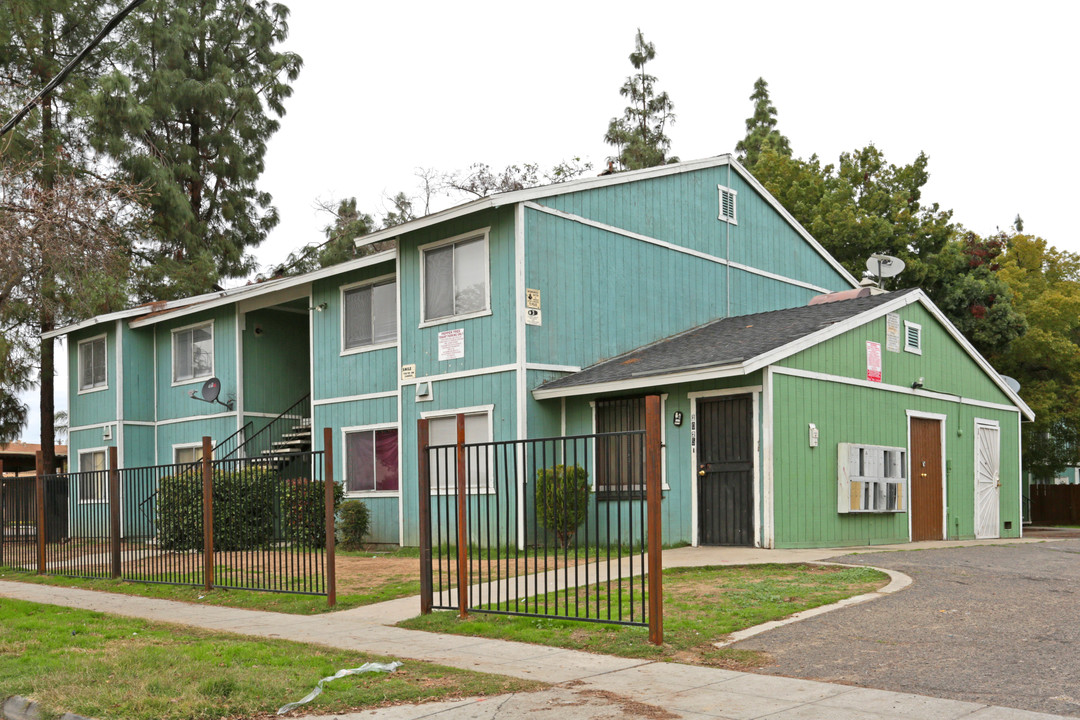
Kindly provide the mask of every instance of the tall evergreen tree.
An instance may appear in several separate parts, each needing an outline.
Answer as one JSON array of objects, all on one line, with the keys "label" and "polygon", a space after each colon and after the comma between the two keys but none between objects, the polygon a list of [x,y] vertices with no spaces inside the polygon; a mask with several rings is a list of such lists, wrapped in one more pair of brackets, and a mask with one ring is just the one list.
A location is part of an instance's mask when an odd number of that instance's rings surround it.
[{"label": "tall evergreen tree", "polygon": [[765,147],[783,156],[791,156],[789,140],[777,130],[777,110],[770,100],[767,81],[759,77],[754,86],[754,90],[750,97],[754,104],[754,111],[752,116],[746,119],[746,137],[737,143],[736,148],[739,160],[752,172],[757,164],[761,152]]},{"label": "tall evergreen tree", "polygon": [[279,220],[269,194],[256,187],[264,166],[267,139],[274,133],[303,61],[297,54],[276,49],[288,37],[287,7],[264,0],[207,0],[195,3],[152,0],[130,17],[129,40],[117,53],[115,70],[104,77],[90,108],[96,131],[92,139],[95,148],[114,160],[126,180],[151,188],[146,203],[152,218],[150,238],[137,249],[140,296],[160,299],[207,291],[221,278],[241,276],[255,267],[248,250],[260,243]]},{"label": "tall evergreen tree", "polygon": [[613,159],[625,170],[639,169],[677,161],[678,158],[666,156],[672,143],[665,133],[666,124],[674,122],[673,104],[666,92],[657,92],[655,88],[656,78],[646,72],[646,64],[655,58],[656,52],[653,44],[645,41],[642,31],[638,29],[635,39],[635,50],[630,54],[629,58],[635,70],[620,89],[620,94],[630,100],[622,117],[612,118],[604,138],[605,142],[615,147],[618,152]]}]

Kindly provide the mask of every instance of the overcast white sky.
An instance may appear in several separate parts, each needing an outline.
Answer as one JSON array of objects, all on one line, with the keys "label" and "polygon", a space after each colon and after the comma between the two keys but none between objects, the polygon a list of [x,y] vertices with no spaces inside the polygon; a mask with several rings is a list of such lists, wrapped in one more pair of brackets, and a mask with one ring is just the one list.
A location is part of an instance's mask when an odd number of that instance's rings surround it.
[{"label": "overcast white sky", "polygon": [[[673,153],[686,161],[734,151],[752,107],[748,98],[759,75],[767,79],[781,129],[797,154],[835,162],[840,153],[874,143],[892,163],[907,164],[925,150],[931,176],[922,199],[954,209],[956,221],[981,234],[1007,228],[1019,212],[1028,232],[1041,235],[1057,247],[1080,253],[1080,235],[1071,216],[1080,193],[1080,144],[1074,136],[1080,111],[1080,45],[1075,38],[1080,9],[1067,2],[818,2],[596,2],[492,3],[285,1],[292,9],[287,49],[300,53],[305,63],[277,135],[270,141],[262,187],[272,194],[282,222],[256,253],[263,266],[277,263],[302,244],[321,241],[327,216],[314,210],[315,201],[355,196],[362,209],[379,215],[396,191],[417,192],[416,169],[460,170],[477,161],[497,167],[530,161],[548,166],[575,155],[592,161],[598,173],[611,150],[602,140],[608,121],[626,106],[618,90],[632,69],[628,59],[639,26],[658,53],[648,68],[674,102],[677,121],[670,129]],[[66,407],[66,378],[58,378],[57,407]],[[38,436],[35,401],[34,416],[23,437],[32,443]],[[433,211],[450,202],[438,197]]]}]

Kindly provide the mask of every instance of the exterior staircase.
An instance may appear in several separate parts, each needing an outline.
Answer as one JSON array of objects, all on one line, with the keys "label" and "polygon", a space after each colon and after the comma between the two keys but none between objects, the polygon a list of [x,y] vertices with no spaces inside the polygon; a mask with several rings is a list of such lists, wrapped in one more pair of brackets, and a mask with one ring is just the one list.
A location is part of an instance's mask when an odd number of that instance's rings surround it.
[{"label": "exterior staircase", "polygon": [[282,433],[279,439],[273,441],[270,448],[262,450],[260,460],[276,470],[280,468],[288,461],[280,456],[287,454],[309,452],[312,447],[311,418],[301,418],[295,422],[288,431]]}]

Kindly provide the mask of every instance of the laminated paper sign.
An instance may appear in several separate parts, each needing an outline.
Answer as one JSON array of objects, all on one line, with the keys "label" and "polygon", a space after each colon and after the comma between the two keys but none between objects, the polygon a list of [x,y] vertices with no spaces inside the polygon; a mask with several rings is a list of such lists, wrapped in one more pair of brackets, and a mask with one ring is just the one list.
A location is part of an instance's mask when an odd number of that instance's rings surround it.
[{"label": "laminated paper sign", "polygon": [[457,329],[440,332],[438,335],[438,360],[443,361],[462,358],[465,356],[464,337],[464,328]]},{"label": "laminated paper sign", "polygon": [[896,313],[889,313],[886,317],[887,341],[886,349],[890,352],[894,352],[898,353],[900,350],[900,316]]},{"label": "laminated paper sign", "polygon": [[867,380],[874,382],[882,382],[881,356],[881,344],[877,342],[866,341],[867,363]]}]

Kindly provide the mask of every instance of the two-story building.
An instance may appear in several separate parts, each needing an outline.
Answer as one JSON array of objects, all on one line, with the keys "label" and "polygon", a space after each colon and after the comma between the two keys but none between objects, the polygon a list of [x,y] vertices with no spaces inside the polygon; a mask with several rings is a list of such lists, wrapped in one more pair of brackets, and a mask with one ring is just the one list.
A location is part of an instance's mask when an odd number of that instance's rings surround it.
[{"label": "two-story building", "polygon": [[[454,414],[466,413],[466,441],[522,439],[632,428],[642,419],[639,398],[652,392],[664,397],[664,541],[791,547],[895,542],[928,537],[1016,536],[1020,531],[1019,421],[1031,411],[919,290],[870,296],[737,162],[727,155],[491,196],[366,236],[358,245],[394,240],[396,248],[296,277],[282,278],[216,293],[99,316],[50,333],[69,337],[72,468],[100,468],[111,444],[125,467],[195,460],[202,435],[219,443],[245,429],[249,433],[290,407],[309,407],[314,446],[321,449],[321,428],[333,428],[335,463],[348,495],[364,499],[372,510],[375,543],[417,544],[417,419],[429,418],[433,444],[451,438]],[[208,405],[193,397],[211,377],[220,381],[219,401]],[[595,490],[609,480],[591,475]]]}]

